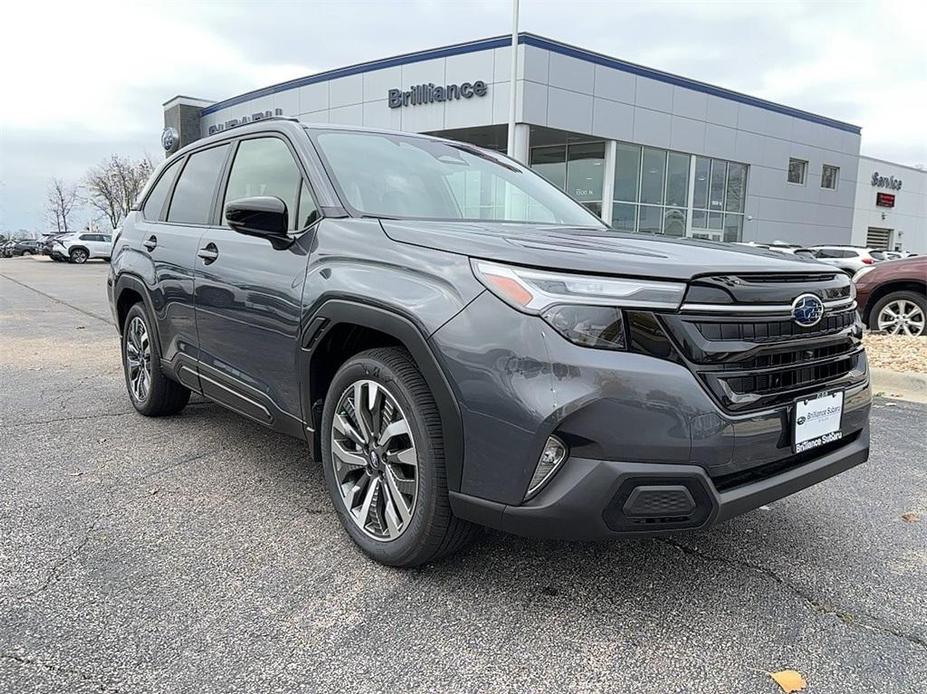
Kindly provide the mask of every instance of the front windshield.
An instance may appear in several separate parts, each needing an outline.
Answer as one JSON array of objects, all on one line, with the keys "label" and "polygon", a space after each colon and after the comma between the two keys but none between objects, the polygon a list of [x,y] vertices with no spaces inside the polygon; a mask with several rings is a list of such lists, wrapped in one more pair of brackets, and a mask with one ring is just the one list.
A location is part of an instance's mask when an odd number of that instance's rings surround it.
[{"label": "front windshield", "polygon": [[502,156],[465,144],[385,133],[329,130],[312,132],[312,136],[343,199],[358,214],[377,217],[449,220],[483,220],[595,227],[604,227],[600,220],[540,176]]}]

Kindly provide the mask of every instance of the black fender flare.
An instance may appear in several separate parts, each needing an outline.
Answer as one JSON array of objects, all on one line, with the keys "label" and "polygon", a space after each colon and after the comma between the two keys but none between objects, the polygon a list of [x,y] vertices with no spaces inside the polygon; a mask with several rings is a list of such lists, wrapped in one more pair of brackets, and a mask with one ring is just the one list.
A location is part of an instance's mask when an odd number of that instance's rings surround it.
[{"label": "black fender flare", "polygon": [[67,249],[67,254],[70,259],[71,253],[75,250],[83,250],[87,254],[87,258],[90,260],[91,254],[88,248],[79,244],[75,244]]},{"label": "black fender flare", "polygon": [[150,328],[153,332],[161,353],[163,353],[163,344],[161,343],[157,319],[157,314],[154,309],[149,290],[143,280],[135,275],[121,274],[115,281],[113,294],[114,312],[117,322],[117,330],[122,336],[122,326],[119,322],[117,309],[121,295],[128,289],[135,291],[141,297],[150,318]]},{"label": "black fender flare", "polygon": [[409,352],[429,386],[437,404],[442,423],[448,488],[452,491],[460,491],[464,454],[464,443],[462,419],[456,397],[423,329],[411,318],[386,308],[344,299],[329,299],[306,322],[307,328],[302,334],[301,343],[307,358],[301,360],[300,376],[304,411],[315,433],[309,437],[314,459],[320,460],[321,421],[317,421],[312,409],[309,380],[310,366],[314,350],[326,332],[338,324],[353,324],[382,332],[398,340]]}]

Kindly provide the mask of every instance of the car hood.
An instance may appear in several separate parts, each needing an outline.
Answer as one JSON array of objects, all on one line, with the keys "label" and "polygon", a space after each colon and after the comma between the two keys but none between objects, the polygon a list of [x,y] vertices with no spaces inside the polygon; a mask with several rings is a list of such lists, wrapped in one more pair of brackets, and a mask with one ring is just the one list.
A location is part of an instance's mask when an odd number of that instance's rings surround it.
[{"label": "car hood", "polygon": [[814,260],[743,246],[692,239],[673,239],[651,235],[623,233],[605,229],[502,223],[381,220],[384,231],[394,241],[485,259],[527,266],[603,274],[685,280],[704,274],[771,273],[806,273],[833,269]]}]

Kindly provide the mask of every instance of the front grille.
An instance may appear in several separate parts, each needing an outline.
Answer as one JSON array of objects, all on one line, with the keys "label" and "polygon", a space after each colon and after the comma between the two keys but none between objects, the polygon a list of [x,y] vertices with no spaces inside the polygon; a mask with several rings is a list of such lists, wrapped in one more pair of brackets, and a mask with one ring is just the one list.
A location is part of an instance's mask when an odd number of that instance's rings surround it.
[{"label": "front grille", "polygon": [[[740,302],[730,297],[727,304],[698,305],[694,314],[661,315],[660,319],[684,360],[723,408],[734,413],[756,411],[788,403],[799,397],[833,387],[843,387],[865,380],[867,369],[866,357],[861,344],[862,329],[854,305],[847,305],[849,289],[840,284],[849,280],[828,275],[804,276],[798,288],[795,276],[751,277],[751,294],[742,294],[741,299],[756,298],[755,288],[763,285],[767,296],[775,295],[777,304],[767,312],[765,306],[747,300]],[[842,294],[847,298],[828,311],[816,326],[802,327],[793,322],[786,311],[775,307],[790,304],[791,298],[809,291],[824,298]],[[713,278],[702,279],[703,287],[720,288],[724,283]]]},{"label": "front grille", "polygon": [[799,326],[791,320],[747,321],[742,322],[734,320],[720,322],[716,320],[701,322],[696,324],[702,335],[711,340],[729,340],[776,341],[786,338],[799,337],[810,337],[829,334],[841,329],[852,326],[856,319],[855,311],[851,310],[827,315],[815,326],[808,328]]},{"label": "front grille", "polygon": [[731,377],[721,377],[733,392],[743,395],[765,395],[807,386],[816,386],[846,375],[855,366],[858,355],[854,354],[848,357],[809,366],[785,369],[766,374],[759,374]]}]

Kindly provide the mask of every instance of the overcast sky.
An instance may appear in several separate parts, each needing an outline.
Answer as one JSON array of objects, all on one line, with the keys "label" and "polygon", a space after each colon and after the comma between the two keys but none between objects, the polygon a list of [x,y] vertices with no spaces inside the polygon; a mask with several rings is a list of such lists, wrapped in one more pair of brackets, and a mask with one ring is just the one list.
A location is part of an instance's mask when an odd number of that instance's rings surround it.
[{"label": "overcast sky", "polygon": [[[48,229],[44,208],[46,184],[52,176],[78,182],[88,168],[111,153],[161,158],[162,103],[177,93],[218,100],[255,88],[331,68],[510,32],[510,0],[453,0],[304,2],[121,3],[65,2],[50,5],[30,0],[6,7],[0,51],[2,107],[0,111],[0,232]],[[566,0],[521,0],[521,29],[603,53],[857,124],[863,127],[862,153],[911,165],[927,164],[927,54],[923,33],[927,15],[927,3],[763,2],[634,2]]]}]

